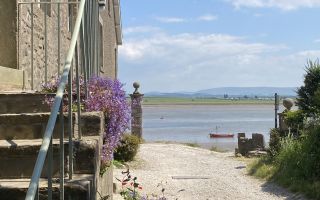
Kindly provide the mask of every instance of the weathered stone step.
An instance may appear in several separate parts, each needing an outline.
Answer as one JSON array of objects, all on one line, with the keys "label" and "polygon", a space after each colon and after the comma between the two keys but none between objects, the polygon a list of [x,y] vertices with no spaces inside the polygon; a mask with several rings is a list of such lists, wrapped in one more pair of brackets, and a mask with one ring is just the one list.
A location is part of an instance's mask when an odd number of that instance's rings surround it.
[{"label": "weathered stone step", "polygon": [[[50,112],[50,109],[48,105],[43,103],[46,94],[34,93],[29,92],[27,93],[0,93],[0,114],[19,113],[27,113],[46,112]],[[51,95],[53,94],[49,94],[47,95]]]},{"label": "weathered stone step", "polygon": [[[0,140],[0,178],[30,178],[32,174],[39,151],[42,143],[42,139],[35,139],[31,140]],[[99,169],[100,165],[99,161],[100,159],[100,149],[102,145],[102,136],[97,136],[95,137],[85,137],[80,141],[73,141],[74,151],[74,159],[73,157],[74,171],[76,173],[81,173],[92,174],[96,173],[96,169]],[[58,139],[53,139],[53,174],[54,178],[59,176],[59,149],[60,147]],[[65,173],[68,174],[68,141],[66,140],[64,141],[65,155]],[[42,173],[41,177],[47,177],[47,159],[44,167]]]},{"label": "weathered stone step", "polygon": [[[0,140],[25,139],[38,139],[42,138],[50,115],[50,113],[22,113],[18,114],[0,114]],[[81,114],[81,128],[83,136],[98,136],[104,132],[105,122],[105,118],[103,112],[85,112]],[[68,128],[68,120],[67,113],[64,113],[64,133],[65,137],[69,137]],[[59,133],[60,129],[59,118],[57,118],[56,126],[54,130],[53,138],[60,138]],[[74,130],[78,130],[76,118],[76,113],[73,113],[73,125]],[[77,133],[77,131],[74,131],[72,136],[74,137]]]},{"label": "weathered stone step", "polygon": [[[37,139],[42,138],[50,115],[50,113],[23,113],[21,114],[0,114],[0,139],[4,140],[21,139]],[[67,138],[69,134],[68,129],[68,121],[67,112],[64,115],[64,134]],[[53,138],[59,138],[60,129],[59,118],[58,119],[55,126]],[[75,117],[73,114],[73,124]]]},{"label": "weathered stone step", "polygon": [[[65,199],[69,199],[70,196],[74,200],[88,200],[95,199],[95,194],[93,188],[94,179],[94,175],[90,174],[74,174],[73,180],[65,179]],[[27,190],[29,185],[30,179],[0,179],[0,200],[24,200],[26,195]],[[41,179],[39,183],[39,194],[40,200],[48,200],[47,191],[47,179]],[[53,199],[59,199],[59,185],[58,180],[53,185]]]}]

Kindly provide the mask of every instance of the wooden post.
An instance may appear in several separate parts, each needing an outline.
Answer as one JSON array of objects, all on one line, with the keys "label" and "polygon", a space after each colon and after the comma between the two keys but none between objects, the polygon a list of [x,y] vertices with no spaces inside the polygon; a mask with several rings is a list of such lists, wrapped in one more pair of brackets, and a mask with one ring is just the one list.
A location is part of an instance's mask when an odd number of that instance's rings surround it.
[{"label": "wooden post", "polygon": [[279,103],[279,97],[277,93],[275,93],[275,128],[278,128],[278,117]]}]

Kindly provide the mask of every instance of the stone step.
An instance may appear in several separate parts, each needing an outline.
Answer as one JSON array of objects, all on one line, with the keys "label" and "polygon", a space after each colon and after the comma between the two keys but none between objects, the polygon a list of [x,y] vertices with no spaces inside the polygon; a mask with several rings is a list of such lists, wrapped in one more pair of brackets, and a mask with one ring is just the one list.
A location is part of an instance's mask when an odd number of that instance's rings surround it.
[{"label": "stone step", "polygon": [[[50,115],[50,113],[23,113],[21,114],[0,114],[0,139],[4,140],[21,139],[37,139],[42,138]],[[68,121],[67,112],[64,115],[64,134],[67,138],[69,134],[68,129]],[[58,119],[54,131],[53,138],[59,138],[60,129],[59,118]],[[73,124],[76,118],[73,115]]]},{"label": "stone step", "polygon": [[[32,174],[39,151],[42,143],[42,139],[35,139],[31,140],[0,140],[0,178],[30,178]],[[73,161],[73,165],[74,173],[78,173],[95,174],[97,170],[100,166],[100,149],[102,145],[102,136],[97,136],[93,137],[83,137],[81,141],[73,141],[73,154],[74,156]],[[53,176],[58,178],[59,174],[59,148],[60,148],[58,139],[53,139]],[[65,173],[68,174],[68,141],[66,140],[64,141],[65,155]],[[41,177],[47,177],[47,159],[43,169]]]},{"label": "stone step", "polygon": [[27,113],[46,112],[50,112],[50,107],[46,104],[44,103],[45,95],[52,95],[53,97],[53,94],[45,94],[30,92],[16,92],[18,93],[12,92],[7,92],[5,93],[0,93],[0,114],[19,113]]},{"label": "stone step", "polygon": [[[21,113],[19,114],[0,114],[0,140],[7,140],[18,139],[16,140],[25,139],[41,139],[43,136],[50,114],[51,113]],[[105,125],[105,115],[101,112],[82,112],[81,115],[81,130],[83,136],[97,136],[101,135],[104,131]],[[64,134],[65,138],[69,137],[68,126],[68,121],[67,112],[64,115]],[[72,135],[74,137],[78,135],[78,128],[76,118],[76,113],[73,113],[73,129],[74,131]],[[59,138],[60,128],[59,119],[58,117],[54,131],[53,138]]]},{"label": "stone step", "polygon": [[[94,175],[90,174],[74,174],[73,179],[71,180],[65,179],[65,199],[70,199],[69,197],[74,200],[82,200],[95,199],[95,195],[93,188],[94,179]],[[0,194],[1,200],[24,200],[25,198],[28,187],[29,187],[30,179],[0,179]],[[47,180],[42,178],[39,182],[39,200],[48,200],[47,187]],[[57,181],[53,185],[53,199],[59,199],[59,179],[54,179]]]}]

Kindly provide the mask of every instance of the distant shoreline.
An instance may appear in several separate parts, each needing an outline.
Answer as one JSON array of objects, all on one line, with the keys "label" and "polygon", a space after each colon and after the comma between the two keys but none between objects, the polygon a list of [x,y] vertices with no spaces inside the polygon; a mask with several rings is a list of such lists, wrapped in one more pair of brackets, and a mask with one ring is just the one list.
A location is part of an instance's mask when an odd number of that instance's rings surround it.
[{"label": "distant shoreline", "polygon": [[192,105],[242,105],[272,105],[274,104],[274,100],[270,99],[227,99],[207,98],[184,98],[154,97],[145,97],[142,104],[145,106],[149,106],[172,105],[187,105],[185,106]]}]

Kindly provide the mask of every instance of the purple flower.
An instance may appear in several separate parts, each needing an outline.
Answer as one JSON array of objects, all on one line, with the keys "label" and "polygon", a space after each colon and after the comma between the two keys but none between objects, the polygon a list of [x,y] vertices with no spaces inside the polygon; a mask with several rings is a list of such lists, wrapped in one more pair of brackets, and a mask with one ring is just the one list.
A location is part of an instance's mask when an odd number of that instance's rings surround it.
[{"label": "purple flower", "polygon": [[[89,94],[86,100],[85,97],[85,83],[83,77],[80,77],[80,102],[84,107],[85,111],[103,111],[105,114],[107,119],[104,136],[104,143],[102,149],[102,161],[105,162],[111,161],[113,158],[113,154],[114,150],[117,146],[123,134],[129,126],[131,113],[131,109],[127,102],[126,97],[125,91],[123,89],[123,85],[120,81],[107,78],[103,77],[97,77],[95,76],[90,79],[88,83],[88,88]],[[47,83],[42,85],[42,91],[46,93],[54,93],[56,92],[60,82],[60,78],[58,76],[54,76],[51,81]],[[74,79],[72,82],[72,100],[74,106],[77,102],[77,93],[76,82]],[[50,106],[53,106],[54,97],[46,95],[44,102]],[[65,91],[64,102],[64,111],[68,111],[68,99],[67,86]]]},{"label": "purple flower", "polygon": [[92,77],[88,84],[88,89],[89,93],[88,97],[85,101],[85,107],[86,111],[102,111],[106,114],[107,120],[106,127],[104,135],[103,161],[109,161],[113,159],[113,152],[119,143],[122,136],[125,131],[129,126],[131,111],[126,99],[125,91],[123,89],[123,84],[118,81],[103,77]]}]

